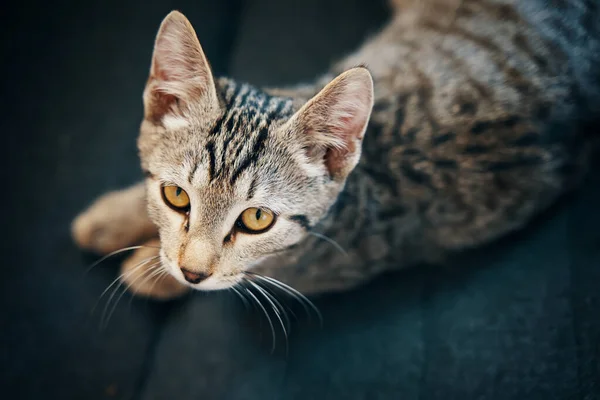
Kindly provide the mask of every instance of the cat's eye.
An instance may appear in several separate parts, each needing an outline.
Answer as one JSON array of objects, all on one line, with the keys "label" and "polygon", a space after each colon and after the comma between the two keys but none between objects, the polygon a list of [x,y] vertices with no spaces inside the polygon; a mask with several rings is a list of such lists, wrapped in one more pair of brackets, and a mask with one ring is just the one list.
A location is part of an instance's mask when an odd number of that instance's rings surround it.
[{"label": "cat's eye", "polygon": [[260,233],[266,230],[271,227],[275,220],[275,215],[269,210],[262,208],[249,208],[242,212],[240,216],[238,224],[245,230],[251,233]]},{"label": "cat's eye", "polygon": [[190,204],[190,200],[188,195],[181,187],[177,186],[162,186],[162,192],[163,198],[166,204],[175,209],[179,211],[184,211],[188,209]]}]

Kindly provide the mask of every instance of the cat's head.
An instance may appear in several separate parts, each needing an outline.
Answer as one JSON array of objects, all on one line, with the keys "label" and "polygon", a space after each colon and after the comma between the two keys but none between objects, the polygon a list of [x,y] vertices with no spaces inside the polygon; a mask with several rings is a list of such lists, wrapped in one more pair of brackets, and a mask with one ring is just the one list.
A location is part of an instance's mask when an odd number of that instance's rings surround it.
[{"label": "cat's head", "polygon": [[348,176],[359,160],[362,141],[373,104],[373,84],[369,72],[363,67],[354,68],[340,75],[302,106],[294,109],[291,99],[270,96],[256,88],[224,79],[215,79],[191,24],[181,13],[173,12],[164,19],[157,36],[149,78],[144,94],[145,115],[138,144],[143,169],[147,172],[147,197],[150,216],[159,229],[162,261],[173,276],[196,289],[209,290],[230,287],[241,279],[244,272],[264,259],[301,241],[336,200]]}]

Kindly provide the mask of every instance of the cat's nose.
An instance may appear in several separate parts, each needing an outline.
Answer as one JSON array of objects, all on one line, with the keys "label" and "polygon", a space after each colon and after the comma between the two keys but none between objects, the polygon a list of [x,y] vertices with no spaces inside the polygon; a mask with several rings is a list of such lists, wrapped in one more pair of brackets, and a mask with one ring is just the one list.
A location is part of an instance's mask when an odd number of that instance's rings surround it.
[{"label": "cat's nose", "polygon": [[181,266],[181,270],[186,280],[187,281],[193,284],[196,284],[206,279],[211,275],[209,274],[208,274],[200,272],[194,272],[189,270],[182,267]]}]

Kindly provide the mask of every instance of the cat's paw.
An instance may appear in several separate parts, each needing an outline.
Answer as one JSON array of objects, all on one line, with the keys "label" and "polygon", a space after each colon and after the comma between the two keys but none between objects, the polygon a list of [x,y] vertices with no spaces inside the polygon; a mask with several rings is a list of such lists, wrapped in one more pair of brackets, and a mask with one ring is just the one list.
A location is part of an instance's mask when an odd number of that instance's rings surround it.
[{"label": "cat's paw", "polygon": [[189,288],[179,282],[161,266],[159,256],[158,258],[160,244],[158,240],[154,240],[147,243],[141,248],[135,251],[134,254],[124,261],[121,268],[122,280],[131,291],[137,295],[147,296],[159,300],[167,300],[179,297],[188,292]]},{"label": "cat's paw", "polygon": [[99,198],[92,206],[76,217],[72,224],[72,235],[74,240],[81,248],[99,253],[104,254],[132,245],[156,235],[156,229],[147,217],[144,197],[138,186],[121,191],[111,192]]}]

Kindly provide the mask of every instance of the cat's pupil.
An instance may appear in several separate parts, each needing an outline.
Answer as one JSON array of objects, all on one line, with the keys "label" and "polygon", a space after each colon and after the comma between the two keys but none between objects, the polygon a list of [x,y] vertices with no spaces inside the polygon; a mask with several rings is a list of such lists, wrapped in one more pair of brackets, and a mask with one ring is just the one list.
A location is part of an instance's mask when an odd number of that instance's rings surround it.
[{"label": "cat's pupil", "polygon": [[260,220],[262,213],[261,209],[257,209],[256,214],[255,216],[257,221]]},{"label": "cat's pupil", "polygon": [[177,187],[176,192],[176,196],[179,197],[182,191],[183,190],[179,187]]}]

